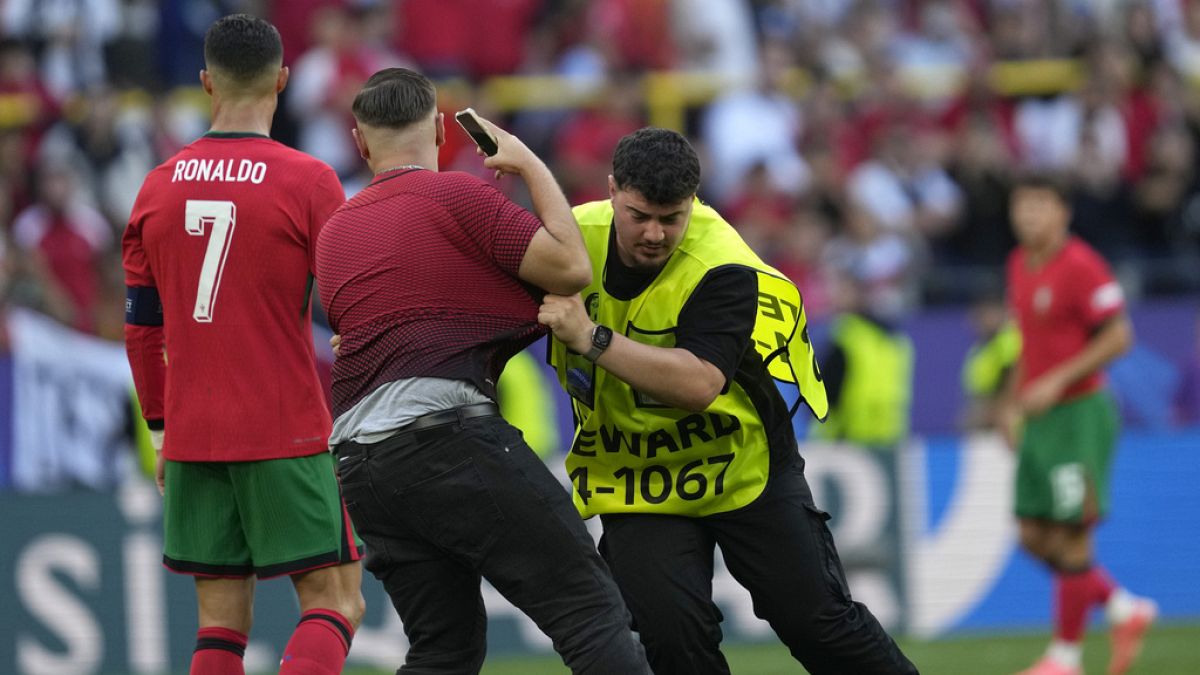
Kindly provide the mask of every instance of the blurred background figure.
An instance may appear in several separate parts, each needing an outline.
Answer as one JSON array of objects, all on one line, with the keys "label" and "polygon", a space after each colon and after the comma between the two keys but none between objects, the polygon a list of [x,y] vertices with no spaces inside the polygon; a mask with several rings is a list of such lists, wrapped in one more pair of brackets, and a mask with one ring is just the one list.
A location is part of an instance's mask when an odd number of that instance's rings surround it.
[{"label": "blurred background figure", "polygon": [[918,249],[923,242],[919,239],[899,233],[880,224],[874,212],[852,199],[846,206],[841,223],[842,231],[830,241],[825,253],[826,264],[831,273],[850,275],[856,287],[863,288],[847,298],[854,304],[842,305],[856,311],[867,309],[873,316],[890,323],[897,323],[912,311],[917,301],[916,287],[923,251]]},{"label": "blurred background figure", "polygon": [[42,80],[59,100],[103,86],[108,79],[104,49],[116,36],[120,28],[122,3],[118,0],[10,0],[4,4],[0,16],[10,35],[36,45],[40,54]]},{"label": "blurred background figure", "polygon": [[795,195],[805,188],[808,178],[808,168],[796,147],[803,130],[802,114],[787,90],[789,74],[795,65],[794,56],[786,45],[772,42],[763,46],[761,54],[762,67],[757,86],[740,91],[735,90],[713,102],[705,117],[701,138],[709,153],[710,161],[706,166],[706,194],[719,203],[727,199],[745,174],[757,165],[763,165],[774,188]]},{"label": "blurred background figure", "polygon": [[835,276],[834,304],[837,309],[833,315],[828,348],[818,354],[830,406],[828,418],[824,424],[810,427],[815,438],[848,443],[879,450],[894,451],[907,437],[909,432],[913,382],[914,355],[912,342],[899,328],[888,304],[876,309],[870,284],[847,271]]},{"label": "blurred background figure", "polygon": [[1003,296],[997,291],[978,298],[970,308],[969,317],[974,340],[963,363],[961,376],[963,389],[967,397],[967,405],[962,418],[962,426],[968,430],[996,430],[1001,422],[1001,397],[1020,354],[1021,338],[1015,324],[1009,320]]},{"label": "blurred background figure", "polygon": [[522,351],[509,360],[497,383],[497,396],[502,416],[521,431],[526,443],[543,461],[552,462],[567,449],[562,444],[558,427],[558,412],[557,389],[547,377],[538,359],[528,351]]},{"label": "blurred background figure", "polygon": [[643,94],[640,80],[631,73],[615,73],[602,89],[597,101],[566,120],[560,127],[552,147],[563,188],[570,202],[576,204],[608,198],[606,187],[614,148],[620,139],[644,125]]},{"label": "blurred background figure", "polygon": [[64,164],[47,164],[42,166],[37,177],[37,200],[17,215],[13,224],[13,240],[22,254],[37,260],[32,264],[41,276],[43,268],[47,274],[40,279],[50,287],[47,296],[64,296],[68,303],[64,319],[78,330],[85,332],[95,332],[99,311],[111,311],[112,304],[102,309],[100,305],[104,264],[114,245],[114,236],[110,225],[101,213],[83,201],[74,169]]},{"label": "blurred background figure", "polygon": [[370,75],[384,67],[412,66],[382,43],[367,38],[380,24],[379,17],[366,10],[333,4],[318,8],[313,14],[309,29],[313,37],[311,47],[295,60],[288,88],[288,110],[298,129],[298,148],[330,165],[343,179],[359,170],[361,162],[350,134],[354,124],[349,112],[353,98]]},{"label": "blurred background figure", "polygon": [[524,64],[530,39],[540,12],[546,3],[541,0],[504,0],[500,2],[480,2],[469,0],[407,0],[396,5],[394,46],[410,55],[423,72],[432,77],[448,77],[461,76],[477,81],[489,76],[508,74],[519,70]]},{"label": "blurred background figure", "polygon": [[671,9],[672,40],[679,46],[679,69],[686,72],[699,73],[716,78],[725,86],[735,87],[754,80],[759,68],[753,11],[751,5],[741,0],[674,0],[670,3]]},{"label": "blurred background figure", "polygon": [[36,60],[32,51],[25,43],[9,38],[0,39],[0,93],[5,103],[0,120],[3,128],[18,132],[21,140],[21,159],[27,163],[32,159],[43,134],[61,113],[59,101],[52,96],[45,82],[39,77]]},{"label": "blurred background figure", "polygon": [[80,172],[78,188],[87,194],[87,199],[96,205],[110,223],[121,223],[130,211],[145,174],[154,167],[156,158],[147,131],[147,115],[145,111],[123,107],[116,91],[105,88],[99,88],[89,94],[87,105],[71,118],[62,120],[51,128],[43,142],[40,154],[44,161],[70,165]]},{"label": "blurred background figure", "polygon": [[933,239],[942,237],[955,225],[962,205],[961,192],[938,162],[938,139],[901,120],[888,125],[877,138],[872,155],[849,175],[847,189],[850,196],[871,212],[875,221],[885,229],[915,240],[923,238]]}]

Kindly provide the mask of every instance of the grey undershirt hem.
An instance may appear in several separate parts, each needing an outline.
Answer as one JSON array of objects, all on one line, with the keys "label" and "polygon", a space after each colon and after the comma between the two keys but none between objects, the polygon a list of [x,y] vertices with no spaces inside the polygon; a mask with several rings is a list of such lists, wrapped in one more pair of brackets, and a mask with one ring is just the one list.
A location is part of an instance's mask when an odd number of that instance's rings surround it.
[{"label": "grey undershirt hem", "polygon": [[330,448],[349,440],[364,444],[375,443],[386,439],[418,417],[430,413],[474,404],[492,402],[474,384],[466,380],[425,377],[416,377],[393,381],[377,388],[334,421],[329,442]]}]

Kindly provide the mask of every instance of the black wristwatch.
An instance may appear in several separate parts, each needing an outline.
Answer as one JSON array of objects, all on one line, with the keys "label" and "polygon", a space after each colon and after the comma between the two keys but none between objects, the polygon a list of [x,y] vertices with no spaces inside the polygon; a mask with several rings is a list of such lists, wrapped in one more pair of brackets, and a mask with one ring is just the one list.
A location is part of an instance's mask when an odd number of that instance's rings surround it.
[{"label": "black wristwatch", "polygon": [[588,361],[595,362],[606,349],[610,346],[613,336],[612,330],[606,326],[597,324],[592,332],[591,339],[591,347],[589,351],[583,355]]}]

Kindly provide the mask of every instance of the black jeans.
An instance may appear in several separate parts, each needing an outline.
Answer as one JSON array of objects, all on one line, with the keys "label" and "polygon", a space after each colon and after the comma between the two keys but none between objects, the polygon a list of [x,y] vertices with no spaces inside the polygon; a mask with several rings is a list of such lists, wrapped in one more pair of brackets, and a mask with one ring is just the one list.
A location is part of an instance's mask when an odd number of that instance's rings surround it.
[{"label": "black jeans", "polygon": [[383,584],[401,618],[411,646],[399,674],[479,673],[486,653],[486,616],[480,588],[482,576],[553,639],[553,646],[573,673],[616,675],[648,673],[644,652],[631,630],[629,614],[617,588],[565,490],[524,442],[519,431],[494,415],[417,431],[403,432],[376,444],[341,443],[336,447],[342,491],[351,518],[367,546],[366,566]]},{"label": "black jeans", "polygon": [[658,675],[726,675],[731,671],[719,648],[722,616],[712,600],[714,545],[719,545],[732,575],[752,596],[755,615],[769,622],[781,640],[812,675],[873,675],[917,673],[916,669],[864,605],[851,600],[843,570],[826,523],[828,515],[816,508],[799,463],[772,475],[764,492],[754,503],[735,511],[699,518],[638,514],[604,515],[600,550],[609,564],[629,606],[654,672]]}]

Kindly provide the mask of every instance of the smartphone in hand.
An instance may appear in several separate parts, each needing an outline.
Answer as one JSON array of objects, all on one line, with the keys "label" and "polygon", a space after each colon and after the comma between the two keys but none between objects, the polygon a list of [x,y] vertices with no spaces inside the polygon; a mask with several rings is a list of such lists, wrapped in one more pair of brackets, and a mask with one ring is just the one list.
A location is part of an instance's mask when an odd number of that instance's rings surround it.
[{"label": "smartphone in hand", "polygon": [[472,108],[469,107],[456,113],[455,118],[458,123],[484,153],[489,156],[495,155],[498,150],[498,144],[496,138],[484,127],[477,114]]}]

